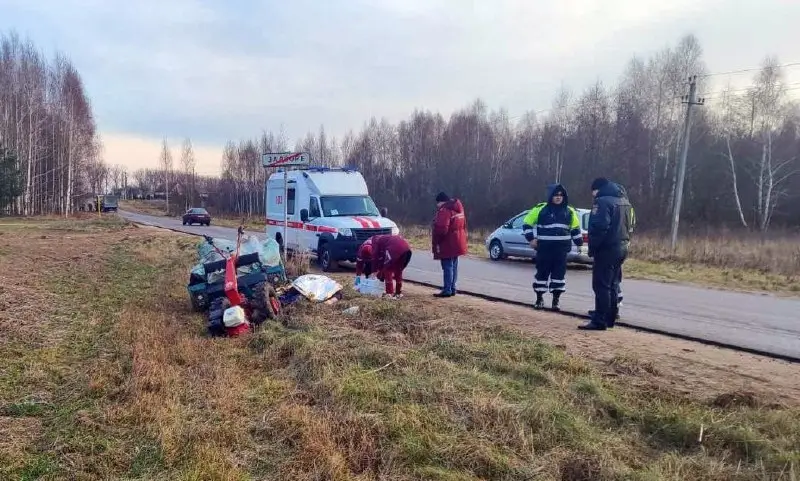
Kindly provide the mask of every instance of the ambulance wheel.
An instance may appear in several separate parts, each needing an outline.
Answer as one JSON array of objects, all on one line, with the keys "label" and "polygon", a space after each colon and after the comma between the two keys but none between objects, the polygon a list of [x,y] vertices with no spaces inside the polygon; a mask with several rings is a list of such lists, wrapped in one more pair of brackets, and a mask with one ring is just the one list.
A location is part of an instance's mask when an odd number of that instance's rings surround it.
[{"label": "ambulance wheel", "polygon": [[335,271],[338,264],[333,258],[329,248],[328,248],[327,244],[321,244],[318,250],[318,256],[317,258],[319,266],[324,272],[330,272]]},{"label": "ambulance wheel", "polygon": [[496,261],[503,259],[505,256],[501,242],[496,239],[490,243],[489,250],[489,255],[491,260]]}]

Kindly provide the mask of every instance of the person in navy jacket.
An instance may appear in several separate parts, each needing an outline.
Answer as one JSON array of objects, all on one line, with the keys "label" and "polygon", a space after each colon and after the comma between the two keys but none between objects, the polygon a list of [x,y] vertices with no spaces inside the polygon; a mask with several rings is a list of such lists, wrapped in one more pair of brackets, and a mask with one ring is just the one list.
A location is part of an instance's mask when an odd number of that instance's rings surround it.
[{"label": "person in navy jacket", "polygon": [[588,240],[589,254],[593,259],[592,284],[595,295],[595,309],[590,322],[578,328],[586,330],[603,330],[613,326],[618,312],[617,295],[617,285],[621,268],[627,256],[632,229],[633,217],[632,207],[627,197],[623,195],[618,185],[603,178],[593,180],[591,187],[594,198],[588,229]]}]

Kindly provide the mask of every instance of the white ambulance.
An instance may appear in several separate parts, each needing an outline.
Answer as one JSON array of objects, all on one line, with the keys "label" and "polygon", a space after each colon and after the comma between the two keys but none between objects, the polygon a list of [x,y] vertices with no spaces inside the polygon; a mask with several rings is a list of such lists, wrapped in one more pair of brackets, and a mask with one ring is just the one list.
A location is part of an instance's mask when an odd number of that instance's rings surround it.
[{"label": "white ambulance", "polygon": [[[284,174],[281,170],[270,175],[266,188],[266,236],[276,239],[282,248],[285,241],[287,251],[310,252],[315,256],[320,267],[325,271],[335,270],[339,261],[355,261],[357,251],[361,244],[373,235],[384,234],[399,234],[399,229],[395,222],[386,217],[386,209],[379,210],[370,195],[363,176],[357,170],[342,168],[306,167],[288,171],[288,189],[284,200]],[[284,201],[286,205],[288,222],[284,240]]]}]

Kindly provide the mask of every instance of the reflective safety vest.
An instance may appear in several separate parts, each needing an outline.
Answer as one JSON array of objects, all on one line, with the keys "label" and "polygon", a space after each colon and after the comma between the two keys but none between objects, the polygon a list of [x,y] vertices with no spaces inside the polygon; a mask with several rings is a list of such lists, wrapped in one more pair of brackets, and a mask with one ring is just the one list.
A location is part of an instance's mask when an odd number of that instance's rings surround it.
[{"label": "reflective safety vest", "polygon": [[542,244],[548,242],[565,243],[568,249],[573,241],[577,245],[581,245],[583,239],[580,227],[579,217],[575,209],[571,206],[567,206],[567,210],[558,209],[551,213],[545,201],[536,205],[528,212],[523,221],[523,234],[529,242],[535,238]]}]

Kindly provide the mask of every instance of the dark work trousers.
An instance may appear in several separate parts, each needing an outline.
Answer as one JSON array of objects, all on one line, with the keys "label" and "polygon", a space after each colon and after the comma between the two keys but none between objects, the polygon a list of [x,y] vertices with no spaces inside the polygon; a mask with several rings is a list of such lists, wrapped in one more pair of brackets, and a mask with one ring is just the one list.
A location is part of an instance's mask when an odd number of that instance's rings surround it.
[{"label": "dark work trousers", "polygon": [[620,262],[618,267],[616,270],[615,280],[614,287],[616,294],[616,303],[617,305],[622,302],[623,296],[621,288],[622,274],[622,266],[626,259],[626,254],[622,254]]},{"label": "dark work trousers", "polygon": [[549,291],[563,293],[566,289],[565,277],[567,268],[567,252],[560,248],[558,249],[541,249],[537,251],[536,260],[536,270],[535,279],[533,285],[534,291],[538,294],[543,294]]},{"label": "dark work trousers", "polygon": [[605,249],[594,254],[592,277],[592,285],[595,296],[595,313],[592,322],[608,326],[613,326],[618,311],[617,300],[617,292],[621,267],[626,256],[618,249]]}]

